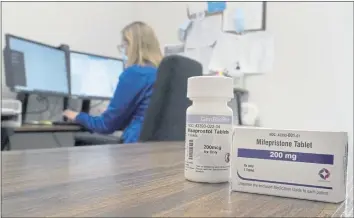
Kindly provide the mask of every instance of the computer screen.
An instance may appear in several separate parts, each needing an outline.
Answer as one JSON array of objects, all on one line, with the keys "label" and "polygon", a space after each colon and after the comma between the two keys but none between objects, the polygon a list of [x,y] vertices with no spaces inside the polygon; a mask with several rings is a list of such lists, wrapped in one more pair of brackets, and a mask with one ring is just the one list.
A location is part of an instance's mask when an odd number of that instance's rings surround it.
[{"label": "computer screen", "polygon": [[7,49],[9,57],[8,57],[11,67],[6,69],[11,69],[10,76],[11,76],[13,88],[17,91],[46,92],[62,94],[69,94],[68,72],[65,51],[39,43],[13,36],[7,36]]},{"label": "computer screen", "polygon": [[107,99],[112,98],[118,82],[120,74],[124,71],[124,66],[123,61],[118,59],[99,56],[76,52],[70,52],[71,78],[71,95],[74,96],[92,98],[98,98]]}]

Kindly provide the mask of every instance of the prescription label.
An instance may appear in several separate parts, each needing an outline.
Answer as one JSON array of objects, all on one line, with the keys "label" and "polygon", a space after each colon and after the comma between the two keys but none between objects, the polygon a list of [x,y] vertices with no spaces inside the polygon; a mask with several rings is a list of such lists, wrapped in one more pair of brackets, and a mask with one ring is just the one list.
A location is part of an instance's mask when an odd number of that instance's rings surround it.
[{"label": "prescription label", "polygon": [[224,171],[228,171],[230,167],[230,151],[232,143],[232,116],[214,115],[187,115],[186,130],[185,159],[185,171],[191,171],[197,173],[204,174]]}]

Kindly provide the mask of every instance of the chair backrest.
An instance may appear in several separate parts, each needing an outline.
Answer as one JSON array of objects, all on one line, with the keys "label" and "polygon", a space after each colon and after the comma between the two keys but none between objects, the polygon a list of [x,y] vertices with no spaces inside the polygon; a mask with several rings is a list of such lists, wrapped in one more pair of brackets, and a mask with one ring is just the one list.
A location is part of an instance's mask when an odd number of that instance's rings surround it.
[{"label": "chair backrest", "polygon": [[140,137],[140,141],[183,141],[185,137],[186,114],[186,110],[191,104],[190,100],[187,97],[187,81],[189,77],[202,75],[203,70],[201,64],[191,59],[177,55],[172,55],[164,58],[161,63],[157,71],[157,77],[153,94],[150,101],[149,106],[145,115],[144,122]]}]

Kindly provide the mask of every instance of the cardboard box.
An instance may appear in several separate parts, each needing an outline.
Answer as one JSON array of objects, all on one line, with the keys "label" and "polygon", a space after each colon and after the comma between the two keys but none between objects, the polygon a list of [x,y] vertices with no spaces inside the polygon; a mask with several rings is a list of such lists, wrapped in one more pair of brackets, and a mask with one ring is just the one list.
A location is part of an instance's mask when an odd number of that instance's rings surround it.
[{"label": "cardboard box", "polygon": [[252,127],[234,127],[231,169],[232,190],[237,191],[264,194],[320,201],[337,203],[345,200],[348,135],[344,132],[335,132],[288,130],[271,129]]}]

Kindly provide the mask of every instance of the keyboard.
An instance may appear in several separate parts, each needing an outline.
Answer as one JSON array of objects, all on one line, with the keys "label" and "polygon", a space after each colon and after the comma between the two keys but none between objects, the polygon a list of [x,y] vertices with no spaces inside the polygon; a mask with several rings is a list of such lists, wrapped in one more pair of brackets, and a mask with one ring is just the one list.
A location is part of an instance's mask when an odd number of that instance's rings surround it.
[{"label": "keyboard", "polygon": [[60,125],[75,126],[79,126],[79,124],[73,121],[52,121],[52,125]]},{"label": "keyboard", "polygon": [[47,121],[43,120],[41,121],[29,121],[25,122],[25,124],[30,125],[50,125],[57,126],[55,125],[59,126],[57,125],[66,126],[79,126],[81,125],[73,121]]}]

